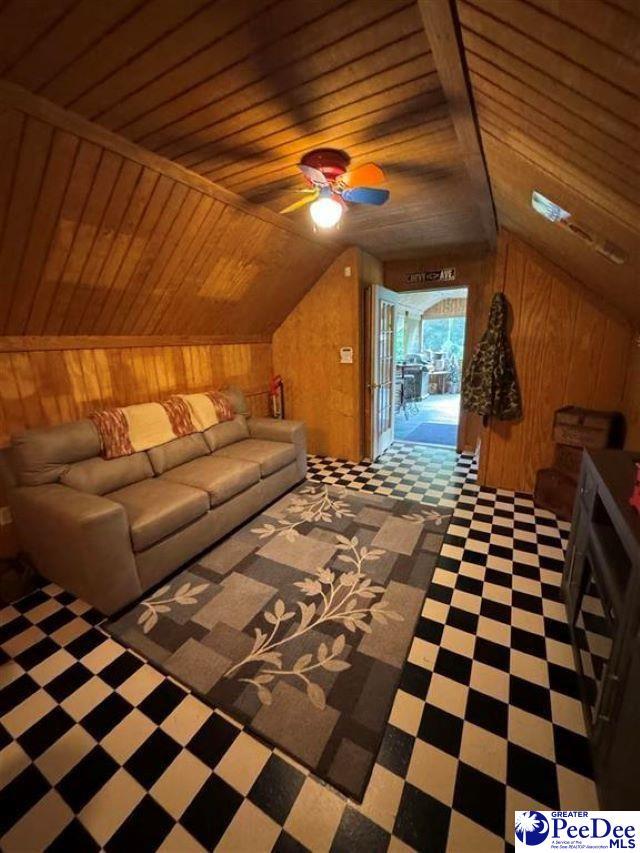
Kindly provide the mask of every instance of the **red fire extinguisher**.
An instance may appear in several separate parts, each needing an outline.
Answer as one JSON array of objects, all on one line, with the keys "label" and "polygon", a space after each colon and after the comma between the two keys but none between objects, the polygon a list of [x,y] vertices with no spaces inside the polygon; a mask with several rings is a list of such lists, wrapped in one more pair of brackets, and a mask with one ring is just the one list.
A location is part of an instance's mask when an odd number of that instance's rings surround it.
[{"label": "red fire extinguisher", "polygon": [[636,477],[633,491],[631,496],[629,500],[630,505],[635,508],[640,515],[640,462],[635,462],[636,472]]},{"label": "red fire extinguisher", "polygon": [[283,381],[281,375],[272,376],[270,383],[270,404],[272,417],[280,419],[284,419],[284,394]]}]

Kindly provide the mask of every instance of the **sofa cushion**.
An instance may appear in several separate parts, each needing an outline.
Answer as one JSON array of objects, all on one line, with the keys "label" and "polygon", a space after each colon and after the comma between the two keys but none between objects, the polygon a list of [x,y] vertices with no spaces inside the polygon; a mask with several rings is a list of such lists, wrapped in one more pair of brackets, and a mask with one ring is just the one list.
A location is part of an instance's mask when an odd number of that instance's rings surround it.
[{"label": "sofa cushion", "polygon": [[243,415],[236,415],[233,420],[217,424],[206,430],[203,434],[207,444],[211,451],[215,451],[235,442],[249,438],[249,432],[246,420]]},{"label": "sofa cushion", "polygon": [[148,455],[155,474],[159,475],[169,470],[192,460],[210,453],[208,446],[201,433],[196,433],[191,435],[179,438],[148,450]]},{"label": "sofa cushion", "polygon": [[21,485],[38,485],[57,482],[66,469],[68,464],[93,457],[100,453],[100,442],[98,433],[94,425],[87,419],[46,428],[34,429],[12,437],[12,462],[18,481]]},{"label": "sofa cushion", "polygon": [[208,456],[176,467],[162,475],[162,480],[166,479],[206,491],[209,495],[211,507],[222,503],[256,483],[260,480],[260,468],[259,464],[241,459],[236,459]]},{"label": "sofa cushion", "polygon": [[60,478],[60,482],[80,491],[97,495],[103,495],[153,476],[151,465],[146,453],[140,452],[133,455],[110,460],[106,460],[101,457],[96,457],[71,464]]},{"label": "sofa cushion", "polygon": [[283,468],[296,459],[296,449],[293,444],[255,439],[245,439],[216,451],[212,456],[239,459],[259,463],[262,477],[265,477]]},{"label": "sofa cushion", "polygon": [[145,549],[190,523],[207,512],[209,508],[209,498],[206,492],[177,483],[162,479],[149,479],[128,486],[108,494],[109,499],[121,504],[126,511],[130,526],[133,550],[137,552]]}]

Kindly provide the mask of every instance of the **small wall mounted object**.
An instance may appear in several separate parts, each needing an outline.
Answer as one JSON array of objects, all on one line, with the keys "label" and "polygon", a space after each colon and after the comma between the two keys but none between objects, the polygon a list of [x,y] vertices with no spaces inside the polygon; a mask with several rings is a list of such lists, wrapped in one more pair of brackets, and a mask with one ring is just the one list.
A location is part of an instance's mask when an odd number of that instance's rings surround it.
[{"label": "small wall mounted object", "polygon": [[283,419],[284,417],[284,390],[282,377],[279,375],[271,377],[270,384],[270,408],[272,418]]},{"label": "small wall mounted object", "polygon": [[455,280],[456,268],[442,268],[444,269],[421,271],[405,274],[405,280],[407,284],[419,284],[437,281],[445,281],[447,282]]}]

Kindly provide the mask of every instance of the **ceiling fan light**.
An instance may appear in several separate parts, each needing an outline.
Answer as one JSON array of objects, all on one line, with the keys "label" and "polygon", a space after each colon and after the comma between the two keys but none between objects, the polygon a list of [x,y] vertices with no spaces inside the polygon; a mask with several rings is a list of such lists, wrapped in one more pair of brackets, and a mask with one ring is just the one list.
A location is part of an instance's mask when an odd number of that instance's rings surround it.
[{"label": "ceiling fan light", "polygon": [[311,217],[316,226],[323,228],[333,228],[340,220],[343,213],[343,206],[336,200],[329,197],[322,197],[313,202],[310,206],[310,211]]}]

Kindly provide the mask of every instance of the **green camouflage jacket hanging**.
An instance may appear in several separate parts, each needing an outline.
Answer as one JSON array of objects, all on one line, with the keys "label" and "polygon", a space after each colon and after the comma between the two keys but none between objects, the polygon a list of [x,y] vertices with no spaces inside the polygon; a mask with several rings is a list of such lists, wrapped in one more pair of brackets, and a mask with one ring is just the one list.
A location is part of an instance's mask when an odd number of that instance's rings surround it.
[{"label": "green camouflage jacket hanging", "polygon": [[462,407],[467,411],[475,412],[486,417],[492,416],[502,420],[516,420],[522,416],[522,406],[513,356],[507,333],[507,317],[508,303],[503,293],[496,293],[492,300],[488,326],[475,352],[463,378],[462,391]]}]

